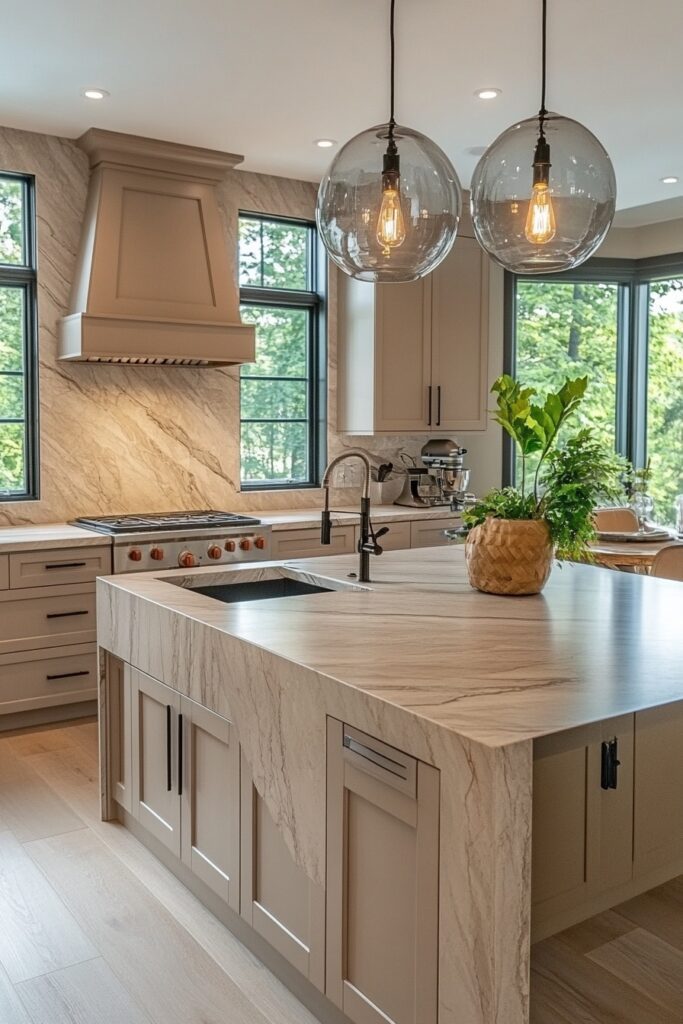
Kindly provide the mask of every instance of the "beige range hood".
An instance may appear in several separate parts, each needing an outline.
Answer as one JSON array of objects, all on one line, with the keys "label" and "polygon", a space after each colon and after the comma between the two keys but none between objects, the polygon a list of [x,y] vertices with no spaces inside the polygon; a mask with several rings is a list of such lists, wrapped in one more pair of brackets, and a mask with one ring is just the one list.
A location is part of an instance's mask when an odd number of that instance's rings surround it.
[{"label": "beige range hood", "polygon": [[234,261],[229,258],[224,225],[215,190],[227,171],[243,160],[241,156],[92,128],[76,142],[90,156],[91,176],[78,260],[67,316],[59,321],[59,358],[68,361],[199,366],[232,365],[255,360],[254,326],[241,324]]}]

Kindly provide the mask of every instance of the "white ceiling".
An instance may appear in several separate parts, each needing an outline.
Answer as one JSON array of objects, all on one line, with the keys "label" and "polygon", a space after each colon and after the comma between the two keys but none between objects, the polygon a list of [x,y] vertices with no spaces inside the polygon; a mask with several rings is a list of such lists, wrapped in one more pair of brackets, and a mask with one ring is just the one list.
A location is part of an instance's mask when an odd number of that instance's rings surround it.
[{"label": "white ceiling", "polygon": [[[313,139],[329,136],[342,142],[360,130],[387,119],[388,0],[50,0],[35,0],[28,6],[7,8],[0,35],[0,124],[75,137],[91,125],[242,153],[247,169],[317,180],[332,154],[314,147]],[[681,126],[683,2],[671,0],[550,0],[548,107],[586,123],[611,153],[617,174],[620,210],[683,195],[683,132]],[[430,135],[449,153],[466,187],[477,159],[468,150],[488,144],[507,124],[534,113],[539,103],[539,0],[397,0],[397,120]],[[111,97],[99,103],[85,100],[79,92],[89,85],[108,89]],[[504,95],[491,103],[475,99],[473,90],[487,86],[500,87]],[[679,175],[679,185],[662,186],[660,176]]]}]

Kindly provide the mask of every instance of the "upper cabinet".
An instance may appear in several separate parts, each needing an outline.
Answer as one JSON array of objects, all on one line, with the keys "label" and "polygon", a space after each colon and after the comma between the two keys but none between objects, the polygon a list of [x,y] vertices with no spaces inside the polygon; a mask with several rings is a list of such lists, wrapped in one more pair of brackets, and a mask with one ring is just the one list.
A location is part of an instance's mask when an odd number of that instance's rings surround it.
[{"label": "upper cabinet", "polygon": [[486,428],[489,278],[489,260],[474,238],[459,235],[449,255],[429,277],[409,284],[371,286],[339,274],[339,389],[338,426],[343,433],[359,434],[481,430]]}]

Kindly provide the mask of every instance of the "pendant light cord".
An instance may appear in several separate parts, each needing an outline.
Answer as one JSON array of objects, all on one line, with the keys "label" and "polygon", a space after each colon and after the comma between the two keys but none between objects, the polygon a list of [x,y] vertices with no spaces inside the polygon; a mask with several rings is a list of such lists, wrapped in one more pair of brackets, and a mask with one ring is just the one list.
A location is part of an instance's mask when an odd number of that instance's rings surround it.
[{"label": "pendant light cord", "polygon": [[394,28],[395,10],[395,0],[391,0],[390,5],[390,109],[389,132],[390,140],[393,140],[395,121],[394,111],[395,107],[395,32]]},{"label": "pendant light cord", "polygon": [[543,133],[543,125],[547,114],[546,103],[546,78],[547,56],[547,0],[542,0],[542,79],[541,106],[539,112],[540,131]]}]

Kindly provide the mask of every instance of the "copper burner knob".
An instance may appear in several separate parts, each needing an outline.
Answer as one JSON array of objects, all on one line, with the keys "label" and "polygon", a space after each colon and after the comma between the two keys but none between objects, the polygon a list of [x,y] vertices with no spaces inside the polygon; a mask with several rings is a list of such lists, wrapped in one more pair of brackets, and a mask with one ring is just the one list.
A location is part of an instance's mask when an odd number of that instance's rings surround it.
[{"label": "copper burner knob", "polygon": [[162,548],[158,547],[154,547],[150,549],[150,558],[158,561],[163,560],[164,556],[164,552]]},{"label": "copper burner knob", "polygon": [[140,561],[142,558],[142,553],[140,549],[134,549],[129,550],[128,556],[130,560],[136,561]]},{"label": "copper burner knob", "polygon": [[251,539],[247,538],[243,538],[240,542],[240,546],[241,550],[247,551],[251,549],[252,543]]},{"label": "copper burner knob", "polygon": [[233,540],[228,540],[225,544],[225,550],[229,552],[234,552],[236,549],[236,542]]},{"label": "copper burner knob", "polygon": [[198,563],[198,559],[192,552],[186,551],[182,551],[178,558],[178,564],[182,567],[195,567]]},{"label": "copper burner knob", "polygon": [[255,538],[254,544],[256,548],[261,550],[265,549],[266,545],[266,541],[264,537],[259,536]]},{"label": "copper burner knob", "polygon": [[222,558],[222,550],[220,546],[214,544],[209,547],[207,553],[209,558],[215,560]]}]

